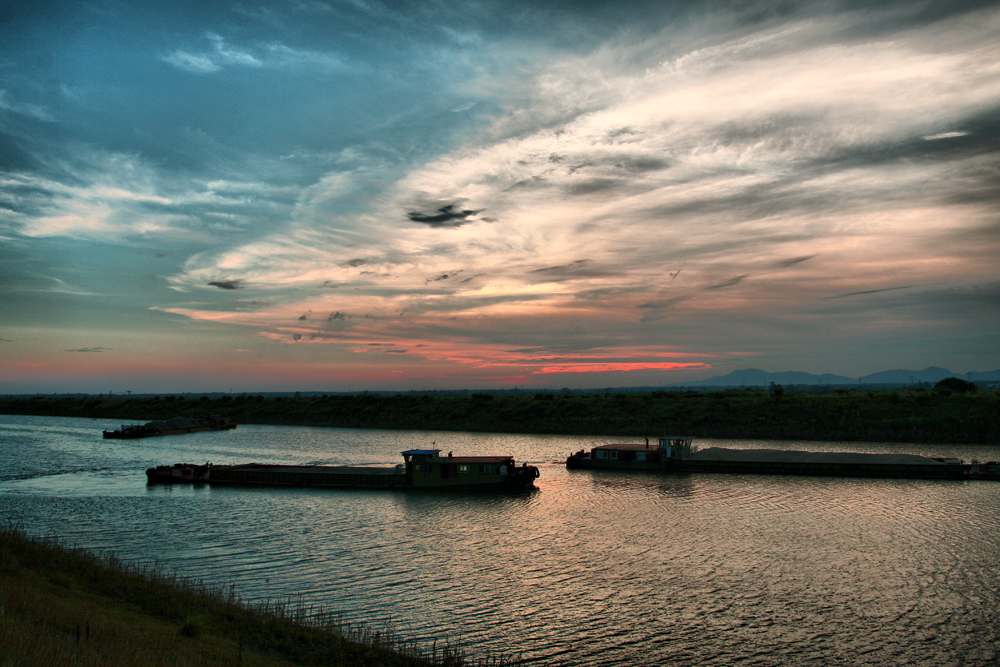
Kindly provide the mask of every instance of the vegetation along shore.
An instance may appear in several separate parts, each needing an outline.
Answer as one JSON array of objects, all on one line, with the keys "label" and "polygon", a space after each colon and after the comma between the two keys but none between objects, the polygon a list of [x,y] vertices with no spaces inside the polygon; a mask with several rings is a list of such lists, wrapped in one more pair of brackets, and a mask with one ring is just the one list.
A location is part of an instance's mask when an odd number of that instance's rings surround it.
[{"label": "vegetation along shore", "polygon": [[116,419],[138,421],[219,413],[242,424],[294,425],[363,428],[585,435],[636,437],[680,433],[704,437],[753,439],[981,444],[1000,444],[1000,395],[995,391],[976,391],[972,384],[943,381],[933,388],[845,389],[823,392],[787,390],[774,386],[770,390],[666,391],[579,394],[571,392],[511,393],[471,393],[467,395],[392,394],[344,394],[266,397],[261,395],[114,397],[0,397],[0,413]]},{"label": "vegetation along shore", "polygon": [[504,658],[468,661],[458,652],[446,649],[421,652],[410,643],[370,628],[342,624],[332,617],[287,604],[246,605],[240,602],[232,591],[213,590],[195,582],[178,580],[153,568],[127,564],[115,558],[70,548],[52,541],[31,539],[21,530],[10,526],[0,529],[0,664],[32,667],[63,665],[133,667],[152,665],[196,667],[200,665],[220,665],[274,667],[289,665],[336,665],[346,667],[374,665],[414,667],[511,664]]}]

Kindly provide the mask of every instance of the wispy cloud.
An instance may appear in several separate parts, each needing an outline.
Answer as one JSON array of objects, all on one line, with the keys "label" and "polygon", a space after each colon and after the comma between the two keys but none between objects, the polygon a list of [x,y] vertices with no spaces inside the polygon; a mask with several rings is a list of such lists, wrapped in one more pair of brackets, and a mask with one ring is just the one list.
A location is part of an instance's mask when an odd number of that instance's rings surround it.
[{"label": "wispy cloud", "polygon": [[[863,16],[848,14],[751,31],[693,50],[675,52],[663,35],[642,44],[614,44],[586,56],[552,61],[536,79],[532,96],[498,116],[483,143],[467,145],[411,171],[363,219],[281,235],[226,256],[226,263],[261,284],[286,285],[293,281],[352,286],[342,303],[355,311],[435,312],[439,296],[420,294],[428,275],[451,275],[458,268],[482,277],[470,283],[452,282],[439,311],[462,321],[489,313],[574,312],[574,293],[615,286],[620,296],[590,306],[624,322],[655,322],[649,311],[734,306],[727,294],[738,285],[748,300],[784,290],[793,303],[871,280],[867,272],[824,274],[841,262],[856,266],[878,257],[879,272],[894,272],[938,224],[932,204],[955,192],[941,182],[955,162],[920,160],[896,163],[863,156],[874,147],[954,134],[927,132],[1000,103],[994,57],[1000,60],[1000,48],[988,36],[998,13],[984,12],[978,29],[964,22],[899,30],[889,40],[839,40]],[[363,269],[342,252],[335,227],[345,224],[365,232],[352,234],[351,255],[370,247]],[[952,225],[979,225],[976,212],[951,212]],[[784,271],[795,271],[803,281],[796,288],[780,287]],[[874,239],[891,239],[896,251],[888,256]],[[428,228],[421,236],[406,229],[406,220]],[[439,201],[414,210],[405,201]],[[958,77],[971,83],[959,90],[948,83]],[[490,225],[467,224],[488,212]],[[571,276],[577,284],[571,289],[555,286]],[[920,191],[919,202],[898,193]],[[874,252],[858,251],[862,238]],[[198,280],[195,272],[178,281]]]},{"label": "wispy cloud", "polygon": [[[235,6],[234,21],[145,56],[159,75],[187,94],[168,115],[122,103],[114,133],[53,86],[50,106],[22,104],[27,86],[0,77],[0,116],[19,132],[53,132],[68,108],[81,114],[75,142],[48,139],[0,175],[0,221],[6,237],[39,247],[72,238],[81,253],[146,243],[169,258],[142,278],[157,312],[245,327],[256,343],[303,356],[321,347],[339,362],[364,354],[364,367],[422,364],[428,376],[532,378],[556,373],[677,372],[755,355],[810,351],[932,328],[945,304],[918,287],[947,283],[968,291],[994,280],[1000,244],[996,223],[1000,90],[1000,9],[946,10],[932,17],[915,5],[872,6],[861,12],[817,2],[754,17],[724,3],[709,11],[692,7],[681,21],[597,24],[585,9],[555,16],[544,31],[521,31],[531,20],[500,21],[488,6],[464,7],[454,21],[447,3],[406,12],[367,2],[333,4],[309,0],[280,7]],[[878,310],[862,295],[899,294]],[[377,71],[341,87],[335,75]],[[325,36],[323,26],[349,26]]]},{"label": "wispy cloud", "polygon": [[210,74],[228,67],[239,67],[255,69],[264,69],[310,67],[327,72],[341,72],[349,69],[341,58],[333,54],[310,50],[295,49],[279,42],[272,42],[252,47],[241,47],[233,45],[218,33],[210,32],[204,36],[211,44],[210,50],[194,51],[178,49],[162,57],[162,60],[180,69],[199,74]]},{"label": "wispy cloud", "polygon": [[924,287],[938,286],[943,283],[929,283],[931,284],[915,285],[909,285],[860,291],[826,297],[828,299],[837,299],[855,296],[867,295],[880,293],[914,289]]},{"label": "wispy cloud", "polygon": [[85,347],[87,348],[69,349],[65,352],[88,353],[99,353],[108,351],[112,351],[112,348],[102,347]]},{"label": "wispy cloud", "polygon": [[49,109],[41,105],[30,103],[13,101],[7,90],[0,89],[0,110],[6,111],[30,117],[39,120],[47,122],[55,122],[56,119]]}]

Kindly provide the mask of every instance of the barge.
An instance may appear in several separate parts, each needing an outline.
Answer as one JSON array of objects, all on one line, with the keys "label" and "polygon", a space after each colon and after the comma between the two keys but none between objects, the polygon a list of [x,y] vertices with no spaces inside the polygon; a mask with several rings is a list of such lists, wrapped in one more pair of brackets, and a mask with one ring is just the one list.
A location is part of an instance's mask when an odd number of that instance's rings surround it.
[{"label": "barge", "polygon": [[144,424],[122,425],[121,429],[112,431],[104,430],[103,437],[107,439],[131,439],[209,431],[236,429],[236,422],[220,415],[208,415],[201,418],[177,417],[167,420],[155,420]]},{"label": "barge", "polygon": [[405,462],[392,467],[357,467],[310,465],[290,465],[254,463],[230,465],[200,465],[183,463],[146,469],[148,483],[178,483],[260,487],[286,486],[312,488],[347,489],[353,488],[411,490],[427,489],[442,490],[464,490],[522,491],[532,488],[539,475],[538,468],[525,463],[518,467],[511,456],[440,456],[440,450],[415,449],[401,452]]},{"label": "barge", "polygon": [[819,452],[764,449],[743,450],[714,447],[698,450],[693,444],[692,436],[671,436],[658,439],[657,446],[651,446],[648,437],[645,443],[620,443],[597,446],[588,451],[580,450],[566,458],[567,469],[640,470],[657,472],[798,475],[852,477],[972,480],[1000,480],[1000,465],[996,462],[981,463],[975,460],[970,465],[954,458],[933,458],[909,454],[873,454],[842,452]]}]

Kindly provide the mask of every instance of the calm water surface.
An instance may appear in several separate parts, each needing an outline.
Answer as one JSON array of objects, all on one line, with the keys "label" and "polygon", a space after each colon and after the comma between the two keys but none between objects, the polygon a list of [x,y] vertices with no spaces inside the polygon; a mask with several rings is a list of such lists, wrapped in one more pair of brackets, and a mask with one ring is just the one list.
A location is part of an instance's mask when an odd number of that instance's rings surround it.
[{"label": "calm water surface", "polygon": [[[387,621],[398,634],[421,641],[447,640],[473,656],[504,652],[541,665],[985,665],[1000,662],[1000,483],[605,473],[564,469],[568,452],[608,441],[604,438],[248,426],[232,431],[127,441],[103,440],[101,430],[121,426],[109,420],[0,416],[0,520],[16,522],[38,537],[56,535],[72,545],[107,551],[235,590],[248,601],[294,599],[376,625]],[[243,489],[146,486],[145,468],[172,462],[275,462],[395,465],[403,448],[432,447],[461,454],[511,454],[541,468],[537,491],[518,496],[286,489]],[[701,440],[700,445],[956,455],[963,458],[997,459],[1000,453],[990,448]]]}]

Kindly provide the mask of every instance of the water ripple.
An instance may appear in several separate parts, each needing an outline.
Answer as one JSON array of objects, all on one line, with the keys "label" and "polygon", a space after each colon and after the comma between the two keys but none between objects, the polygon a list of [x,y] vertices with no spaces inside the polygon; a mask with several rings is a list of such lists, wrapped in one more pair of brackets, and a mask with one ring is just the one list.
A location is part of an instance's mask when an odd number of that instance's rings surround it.
[{"label": "water ripple", "polygon": [[[386,622],[419,642],[451,641],[478,655],[497,651],[543,665],[786,665],[989,664],[998,661],[1000,537],[994,527],[1000,504],[1000,484],[932,481],[634,474],[567,471],[561,463],[565,454],[604,439],[240,426],[236,431],[129,443],[102,441],[99,430],[119,426],[105,421],[0,416],[0,513],[38,535],[57,535],[76,545],[114,552],[126,560],[157,561],[166,571],[234,588],[248,600],[297,600],[354,621]],[[515,497],[351,491],[146,487],[142,471],[151,465],[179,461],[395,464],[402,449],[430,446],[471,454],[506,453],[542,467],[537,492]],[[947,448],[963,458],[990,458],[976,448]],[[706,445],[775,447],[775,443],[716,441]],[[829,443],[784,443],[789,449],[837,448]],[[885,445],[838,447],[883,452]],[[939,453],[913,445],[911,453]]]}]

